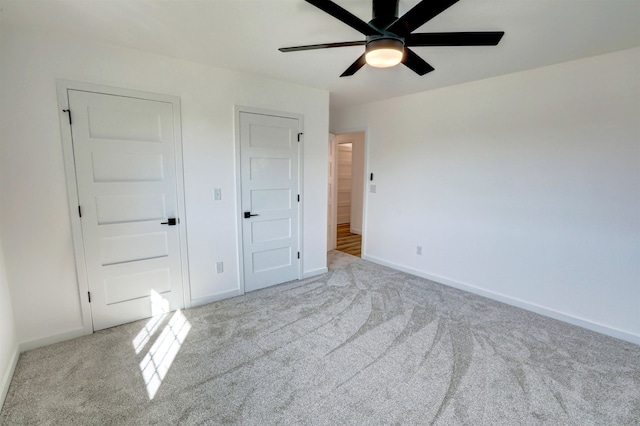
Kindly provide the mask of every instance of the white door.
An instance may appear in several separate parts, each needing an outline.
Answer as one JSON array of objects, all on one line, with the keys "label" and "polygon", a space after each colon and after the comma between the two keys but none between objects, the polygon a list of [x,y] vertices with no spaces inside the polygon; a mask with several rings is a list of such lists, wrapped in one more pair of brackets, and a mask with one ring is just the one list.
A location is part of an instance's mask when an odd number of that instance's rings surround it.
[{"label": "white door", "polygon": [[327,251],[332,250],[336,248],[337,240],[337,227],[336,215],[337,211],[336,196],[336,155],[335,151],[336,147],[336,140],[335,135],[330,134],[328,145],[328,184],[327,223]]},{"label": "white door", "polygon": [[299,227],[299,134],[300,124],[298,119],[250,113],[239,112],[240,146],[242,246],[244,270],[244,291],[251,291],[300,278]]},{"label": "white door", "polygon": [[174,115],[173,104],[165,102],[74,90],[67,90],[72,120],[71,127],[79,196],[83,241],[94,331],[184,307],[182,283],[177,200]]}]

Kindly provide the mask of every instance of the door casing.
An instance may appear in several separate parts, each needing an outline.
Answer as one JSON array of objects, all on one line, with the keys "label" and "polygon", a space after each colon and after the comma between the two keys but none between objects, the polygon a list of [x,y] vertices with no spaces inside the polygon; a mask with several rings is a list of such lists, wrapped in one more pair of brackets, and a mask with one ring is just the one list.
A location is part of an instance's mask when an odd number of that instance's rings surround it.
[{"label": "door casing", "polygon": [[304,197],[303,167],[304,163],[304,116],[300,114],[237,105],[234,109],[235,131],[235,145],[236,167],[235,173],[236,179],[236,220],[238,248],[237,258],[238,264],[238,280],[241,294],[245,294],[244,269],[244,251],[242,217],[242,192],[240,124],[240,113],[248,113],[296,119],[299,124],[299,133],[302,134],[299,145],[298,158],[298,183],[300,198],[298,205],[298,245],[301,254],[300,263],[300,267],[298,273],[298,279],[302,278],[304,269],[303,232],[304,217],[303,213]]},{"label": "door casing", "polygon": [[336,249],[337,243],[337,173],[336,175],[337,169],[337,146],[336,135],[330,133],[328,142],[330,154],[329,153],[328,190],[328,197],[329,201],[328,205],[327,244],[327,251]]},{"label": "door casing", "polygon": [[71,128],[69,124],[69,115],[64,111],[69,109],[67,90],[73,90],[167,102],[173,104],[174,114],[176,183],[178,216],[184,224],[179,233],[179,241],[180,247],[184,306],[188,308],[191,304],[187,248],[183,161],[181,132],[180,97],[133,90],[66,80],[57,80],[57,92],[64,163],[73,245],[83,326],[84,334],[93,334],[93,327],[91,313],[91,306],[88,299],[89,286],[86,268],[86,262],[81,222],[78,214],[79,198]]}]

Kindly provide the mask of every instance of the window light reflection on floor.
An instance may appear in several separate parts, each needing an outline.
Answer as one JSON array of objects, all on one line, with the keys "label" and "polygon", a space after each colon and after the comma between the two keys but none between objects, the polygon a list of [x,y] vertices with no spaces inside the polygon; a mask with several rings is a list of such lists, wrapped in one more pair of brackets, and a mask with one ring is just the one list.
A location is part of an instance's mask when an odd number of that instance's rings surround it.
[{"label": "window light reflection on floor", "polygon": [[132,343],[136,354],[139,354],[150,340],[166,317],[170,309],[170,305],[168,301],[162,297],[159,293],[151,289],[150,296],[151,311],[152,317],[134,339]]},{"label": "window light reflection on floor", "polygon": [[191,324],[179,309],[173,315],[159,336],[141,362],[140,366],[150,401],[154,398],[161,384],[186,338],[191,328]]},{"label": "window light reflection on floor", "polygon": [[152,317],[133,340],[132,343],[136,354],[140,353],[150,340],[151,338],[156,332],[163,321],[166,318],[167,314],[163,314]]},{"label": "window light reflection on floor", "polygon": [[[154,398],[191,328],[191,324],[180,310],[176,310],[139,365],[141,370],[150,401]],[[141,353],[169,315],[170,303],[158,293],[152,289],[150,296],[152,316],[132,342],[136,355]]]}]

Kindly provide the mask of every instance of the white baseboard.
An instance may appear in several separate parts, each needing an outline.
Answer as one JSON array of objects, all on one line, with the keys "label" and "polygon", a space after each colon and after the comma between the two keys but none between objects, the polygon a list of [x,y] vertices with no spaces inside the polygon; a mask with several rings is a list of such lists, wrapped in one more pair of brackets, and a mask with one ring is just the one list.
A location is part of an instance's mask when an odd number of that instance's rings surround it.
[{"label": "white baseboard", "polygon": [[372,256],[364,255],[363,259],[404,272],[442,284],[478,295],[545,316],[574,325],[606,335],[640,345],[640,335],[631,333],[561,312],[522,300],[494,292],[485,290],[475,286],[432,274],[427,273],[408,267],[390,262]]},{"label": "white baseboard", "polygon": [[15,370],[19,357],[20,352],[19,351],[18,345],[15,345],[14,349],[6,369],[5,373],[0,382],[0,410],[4,404]]},{"label": "white baseboard", "polygon": [[328,268],[326,267],[322,267],[324,268],[320,268],[313,270],[303,272],[302,280],[303,279],[310,278],[316,276],[324,274],[328,272]]},{"label": "white baseboard", "polygon": [[19,345],[19,350],[21,353],[26,351],[53,344],[72,339],[86,335],[91,334],[91,332],[87,333],[87,331],[83,328],[79,328],[77,329],[69,330],[69,331],[47,337],[30,340],[31,341],[21,342]]},{"label": "white baseboard", "polygon": [[358,228],[352,228],[351,227],[350,232],[354,234],[362,235],[362,230]]},{"label": "white baseboard", "polygon": [[225,292],[208,296],[192,299],[191,302],[190,307],[194,307],[203,305],[207,304],[237,296],[242,295],[242,292],[238,289]]}]

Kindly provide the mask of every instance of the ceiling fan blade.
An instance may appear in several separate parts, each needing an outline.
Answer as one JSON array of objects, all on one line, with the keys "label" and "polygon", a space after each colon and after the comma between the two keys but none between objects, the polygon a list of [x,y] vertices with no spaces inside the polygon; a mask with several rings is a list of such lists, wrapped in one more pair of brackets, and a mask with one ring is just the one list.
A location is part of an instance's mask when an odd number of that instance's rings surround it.
[{"label": "ceiling fan blade", "polygon": [[365,54],[362,54],[349,68],[342,73],[340,77],[352,76],[366,64]]},{"label": "ceiling fan blade", "polygon": [[416,54],[409,48],[405,48],[405,52],[404,57],[402,63],[416,73],[421,76],[426,74],[434,70],[434,68]]},{"label": "ceiling fan blade", "polygon": [[433,18],[460,0],[423,0],[415,6],[387,28],[387,31],[403,36],[408,34],[417,29],[425,23]]},{"label": "ceiling fan blade", "polygon": [[449,33],[425,33],[411,34],[406,37],[405,42],[407,46],[494,46],[498,44],[503,36],[505,32],[453,32]]},{"label": "ceiling fan blade", "polygon": [[344,47],[353,46],[362,46],[366,44],[366,41],[351,41],[349,42],[342,42],[319,44],[298,46],[281,48],[277,49],[282,52],[289,52],[310,50],[330,48]]},{"label": "ceiling fan blade", "polygon": [[332,1],[330,0],[304,0],[334,17],[361,33],[368,36],[375,35],[382,35],[379,31],[346,10]]}]

